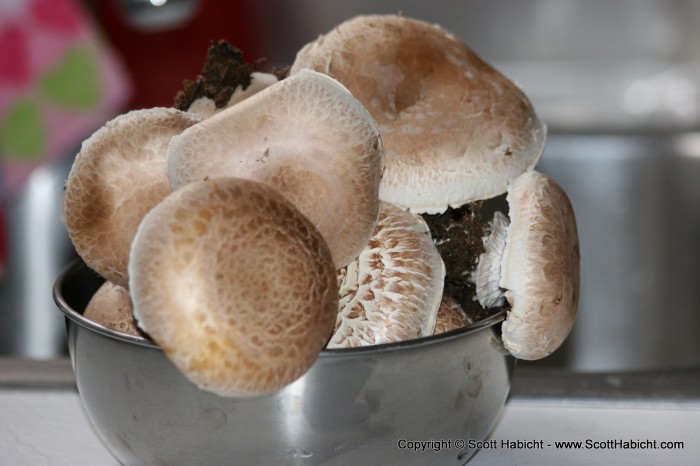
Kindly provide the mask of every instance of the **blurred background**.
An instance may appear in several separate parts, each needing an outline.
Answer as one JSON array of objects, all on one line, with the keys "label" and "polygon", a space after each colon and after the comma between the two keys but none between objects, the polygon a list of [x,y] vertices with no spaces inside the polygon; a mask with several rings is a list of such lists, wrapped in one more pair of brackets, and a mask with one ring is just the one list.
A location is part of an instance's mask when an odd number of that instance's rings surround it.
[{"label": "blurred background", "polygon": [[567,343],[550,358],[528,365],[557,367],[578,372],[639,370],[696,366],[700,363],[700,252],[700,26],[700,2],[689,0],[588,0],[354,1],[301,0],[289,1],[141,0],[1,0],[0,5],[0,158],[2,162],[0,218],[0,356],[43,359],[66,355],[62,314],[55,309],[50,292],[55,275],[75,256],[60,219],[62,185],[81,141],[113,116],[135,108],[170,106],[183,81],[199,74],[210,40],[225,38],[243,50],[250,61],[266,56],[263,69],[291,65],[297,50],[348,17],[363,13],[399,13],[441,24],[524,88],[550,132],[539,170],[555,178],[569,194],[577,215],[582,255],[582,295],[578,320]]}]

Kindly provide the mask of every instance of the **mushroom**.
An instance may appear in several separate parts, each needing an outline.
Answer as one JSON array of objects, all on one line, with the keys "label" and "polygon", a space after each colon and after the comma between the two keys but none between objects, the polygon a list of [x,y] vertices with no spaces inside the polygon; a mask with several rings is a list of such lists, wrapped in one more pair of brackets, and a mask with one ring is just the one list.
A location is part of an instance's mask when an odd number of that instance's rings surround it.
[{"label": "mushroom", "polygon": [[474,274],[479,302],[485,307],[497,306],[504,297],[512,307],[501,329],[504,345],[516,358],[532,360],[548,356],[562,344],[572,328],[578,308],[580,279],[579,266],[580,254],[575,217],[570,201],[561,187],[552,179],[540,173],[533,171],[520,176],[509,186],[507,200],[510,207],[510,224],[504,216],[497,216],[491,227],[491,233],[485,243],[486,251],[480,259]]},{"label": "mushroom", "polygon": [[473,321],[455,299],[449,296],[443,296],[437,315],[436,325],[433,334],[440,334],[467,326],[473,323]]},{"label": "mushroom", "polygon": [[387,203],[382,203],[379,221],[369,242],[356,259],[339,273],[340,291],[339,311],[333,335],[328,344],[328,348],[351,347],[388,343],[422,337],[433,333],[444,284],[445,269],[439,254],[433,243],[427,226],[421,217]]},{"label": "mushroom", "polygon": [[190,128],[172,140],[168,155],[167,174],[174,190],[191,182],[222,176],[242,177],[263,182],[275,188],[309,218],[325,238],[332,252],[337,269],[354,259],[367,242],[377,222],[379,207],[378,193],[383,163],[383,149],[380,134],[373,120],[361,104],[337,81],[323,74],[306,69],[273,85]]},{"label": "mushroom", "polygon": [[505,192],[509,182],[535,166],[542,153],[546,131],[524,93],[511,81],[482,60],[462,42],[439,26],[401,16],[379,15],[357,17],[344,22],[299,51],[290,72],[292,76],[305,68],[311,68],[337,78],[365,105],[378,124],[385,144],[385,170],[380,189],[380,199],[419,213],[443,213],[449,206],[458,207],[472,201],[492,198]]},{"label": "mushroom", "polygon": [[330,337],[338,309],[338,292],[336,270],[327,244],[309,220],[275,190],[259,182],[234,178],[218,178],[189,184],[172,193],[145,216],[133,241],[129,265],[130,290],[138,325],[151,336],[180,371],[200,388],[225,396],[254,396],[277,390],[297,379],[312,365]]},{"label": "mushroom", "polygon": [[96,323],[117,331],[135,336],[145,336],[137,326],[134,317],[129,291],[121,286],[105,281],[100,287],[90,300],[83,314],[84,317]]},{"label": "mushroom", "polygon": [[[454,257],[444,257],[447,273],[446,296],[457,299],[464,310],[475,305],[451,293],[475,294],[470,274],[478,261],[477,285],[479,300],[487,307],[512,306],[503,330],[504,342],[513,355],[523,359],[537,359],[556,350],[571,329],[578,304],[578,245],[575,222],[569,201],[556,183],[533,170],[543,151],[547,131],[522,90],[484,61],[454,36],[438,26],[398,15],[362,16],[350,19],[299,50],[290,75],[309,67],[338,79],[367,107],[380,128],[385,146],[385,171],[380,188],[379,198],[423,215],[432,230],[439,221],[445,223],[444,235],[432,235],[441,253],[458,251]],[[511,209],[511,227],[504,215],[496,214],[485,243],[481,239],[480,203],[508,192]],[[544,246],[563,256],[553,256]]]},{"label": "mushroom", "polygon": [[144,110],[138,110],[116,117],[84,141],[67,178],[63,203],[63,213],[68,233],[78,253],[87,265],[109,281],[124,287],[128,287],[127,266],[130,244],[141,218],[171,191],[165,172],[167,149],[171,137],[200,121],[199,117],[189,113],[167,108],[155,108]]}]

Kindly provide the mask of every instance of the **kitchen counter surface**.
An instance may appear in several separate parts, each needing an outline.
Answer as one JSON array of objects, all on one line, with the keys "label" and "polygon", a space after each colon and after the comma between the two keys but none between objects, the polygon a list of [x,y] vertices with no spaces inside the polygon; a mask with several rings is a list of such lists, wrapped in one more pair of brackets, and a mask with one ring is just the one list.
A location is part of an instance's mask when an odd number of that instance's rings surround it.
[{"label": "kitchen counter surface", "polygon": [[[651,464],[682,465],[697,464],[700,448],[700,369],[616,374],[573,374],[518,366],[514,376],[512,394],[499,421],[484,447],[473,458],[469,465]],[[35,362],[0,358],[0,464],[23,466],[69,466],[118,465],[94,433],[82,409],[68,359]],[[426,464],[431,464],[429,450],[415,453],[426,457]],[[420,440],[461,440],[457,439],[415,439]],[[572,442],[566,446],[557,442]]]}]

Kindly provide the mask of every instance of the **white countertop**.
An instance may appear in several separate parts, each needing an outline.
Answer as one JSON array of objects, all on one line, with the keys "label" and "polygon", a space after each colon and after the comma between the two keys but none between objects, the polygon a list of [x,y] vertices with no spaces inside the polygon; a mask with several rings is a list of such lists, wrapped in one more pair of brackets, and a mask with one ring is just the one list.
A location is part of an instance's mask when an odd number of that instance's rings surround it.
[{"label": "white countertop", "polygon": [[[469,461],[470,466],[499,465],[635,465],[639,464],[690,465],[699,464],[700,452],[700,368],[649,373],[611,374],[569,374],[516,370],[510,398],[486,446]],[[108,452],[92,429],[82,408],[68,359],[42,362],[0,359],[0,466],[115,466],[119,464]],[[559,448],[557,442],[582,442],[581,447]],[[662,442],[681,442],[682,446],[664,450]]]},{"label": "white countertop", "polygon": [[[644,407],[635,406],[607,406],[588,403],[576,406],[563,405],[558,402],[510,400],[490,439],[494,449],[483,449],[471,460],[470,465],[509,465],[614,464],[619,465],[646,464],[687,465],[696,464],[700,454],[700,405]],[[71,390],[12,390],[0,390],[0,411],[2,418],[0,425],[0,464],[22,466],[73,466],[118,465],[92,430],[81,406],[78,394]],[[618,448],[596,449],[556,449],[555,441],[584,441],[588,439],[606,445],[615,441],[634,441],[660,445],[662,441],[684,442],[683,448],[671,450],[644,448],[630,449]],[[530,448],[503,448],[502,441],[530,442]]]},{"label": "white countertop", "polygon": [[[508,404],[490,439],[496,440],[496,449],[483,449],[474,456],[470,465],[591,465],[629,465],[654,464],[687,466],[698,463],[700,455],[700,407],[672,408],[655,408],[600,406],[564,406],[553,403],[528,403],[515,401]],[[506,449],[501,446],[503,441],[530,441],[530,448]],[[661,441],[683,442],[683,449],[661,449]],[[583,448],[557,448],[555,442],[583,442]],[[634,446],[631,440],[638,442],[636,449],[624,448]],[[585,448],[587,440],[591,448]],[[652,448],[655,440],[657,449]]]}]

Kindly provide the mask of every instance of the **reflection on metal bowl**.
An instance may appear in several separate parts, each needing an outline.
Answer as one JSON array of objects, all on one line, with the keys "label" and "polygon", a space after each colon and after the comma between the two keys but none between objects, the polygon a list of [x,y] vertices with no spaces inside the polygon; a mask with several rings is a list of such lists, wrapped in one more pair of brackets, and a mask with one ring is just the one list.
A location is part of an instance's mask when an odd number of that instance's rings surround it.
[{"label": "reflection on metal bowl", "polygon": [[305,376],[275,394],[253,398],[225,398],[198,389],[179,372],[152,341],[108,330],[82,317],[86,303],[102,281],[81,262],[73,263],[57,278],[53,298],[67,318],[69,350],[81,398],[91,422],[109,449],[123,464],[214,465],[226,464],[349,465],[465,464],[476,451],[469,448],[469,440],[484,440],[492,429],[507,399],[515,360],[504,351],[496,329],[503,316],[495,316],[474,326],[419,340],[357,349],[325,350]]}]

